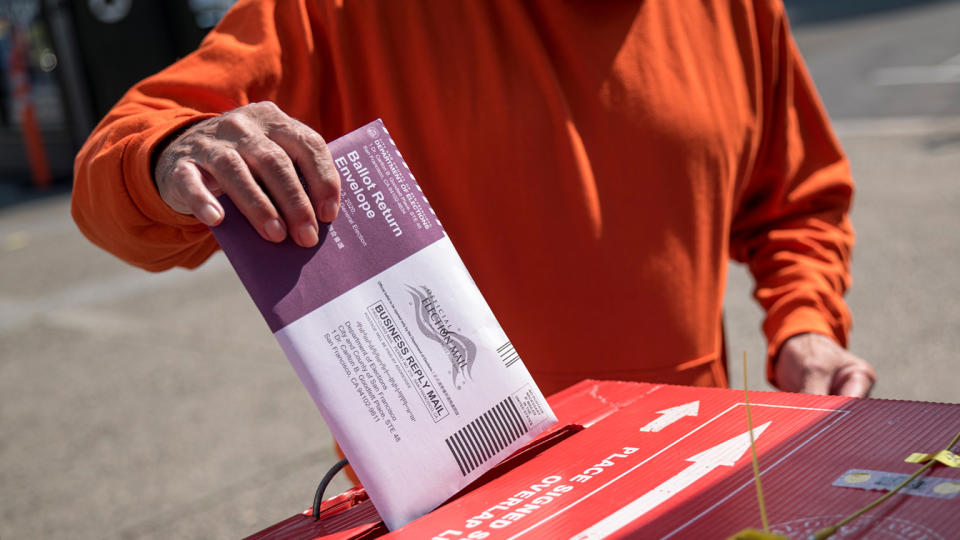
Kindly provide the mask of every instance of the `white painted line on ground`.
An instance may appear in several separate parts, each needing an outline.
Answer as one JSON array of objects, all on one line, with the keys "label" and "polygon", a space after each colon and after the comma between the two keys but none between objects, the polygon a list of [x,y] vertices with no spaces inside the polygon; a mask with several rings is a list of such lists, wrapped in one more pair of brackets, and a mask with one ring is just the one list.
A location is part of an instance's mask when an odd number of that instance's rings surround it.
[{"label": "white painted line on ground", "polygon": [[858,118],[841,118],[831,120],[835,132],[840,138],[851,137],[886,137],[909,136],[925,136],[940,132],[952,132],[960,130],[960,115],[935,117],[919,116],[876,117]]},{"label": "white painted line on ground", "polygon": [[872,73],[872,81],[875,86],[915,85],[953,83],[960,83],[960,53],[936,65],[921,65],[890,67],[877,69]]},{"label": "white painted line on ground", "polygon": [[12,330],[38,316],[64,307],[73,308],[84,305],[100,305],[116,300],[169,287],[178,286],[193,280],[208,278],[213,271],[232,272],[225,257],[219,251],[205,263],[202,271],[194,271],[177,268],[156,274],[133,269],[118,276],[112,276],[107,279],[82,282],[52,294],[34,297],[24,301],[0,297],[0,332]]},{"label": "white painted line on ground", "polygon": [[960,65],[960,54],[958,54],[941,63],[941,65]]},{"label": "white painted line on ground", "polygon": [[891,86],[914,85],[960,83],[960,65],[938,65],[934,66],[909,66],[881,68],[874,71],[871,78],[874,86]]}]

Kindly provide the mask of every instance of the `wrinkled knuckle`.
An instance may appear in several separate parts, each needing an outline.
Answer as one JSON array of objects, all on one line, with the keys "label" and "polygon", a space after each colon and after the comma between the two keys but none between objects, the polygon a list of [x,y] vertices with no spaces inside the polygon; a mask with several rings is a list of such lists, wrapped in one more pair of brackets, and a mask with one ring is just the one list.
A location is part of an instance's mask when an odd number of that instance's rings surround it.
[{"label": "wrinkled knuckle", "polygon": [[297,138],[299,143],[303,146],[311,150],[314,154],[316,159],[322,159],[327,149],[326,141],[317,133],[308,127],[304,125],[297,130]]},{"label": "wrinkled knuckle", "polygon": [[229,163],[229,158],[227,154],[223,149],[217,148],[211,148],[206,154],[206,163],[216,169],[222,168]]},{"label": "wrinkled knuckle", "polygon": [[290,137],[293,143],[300,147],[306,148],[311,151],[316,148],[316,140],[308,127],[301,124],[294,124],[289,131]]},{"label": "wrinkled knuckle", "polygon": [[258,151],[257,155],[257,159],[263,166],[267,168],[270,173],[277,175],[286,175],[290,164],[290,160],[286,153],[281,149],[277,148],[266,148]]},{"label": "wrinkled knuckle", "polygon": [[186,159],[176,159],[169,168],[169,173],[165,176],[170,180],[184,182],[190,173],[190,165]]},{"label": "wrinkled knuckle", "polygon": [[330,160],[319,160],[317,167],[321,174],[322,182],[331,189],[339,192],[340,186],[340,177],[338,172]]},{"label": "wrinkled knuckle", "polygon": [[224,145],[214,137],[209,135],[198,137],[193,141],[191,143],[191,149],[190,154],[198,156],[203,156],[208,155]]},{"label": "wrinkled knuckle", "polygon": [[218,128],[218,133],[230,135],[233,134],[240,134],[249,131],[250,123],[249,119],[243,114],[233,112],[222,115]]},{"label": "wrinkled knuckle", "polygon": [[208,163],[217,171],[224,174],[237,174],[241,172],[241,160],[234,152],[224,149],[215,149],[208,155]]},{"label": "wrinkled knuckle", "polygon": [[182,182],[186,175],[184,160],[177,160],[166,163],[159,163],[155,172],[155,181],[158,188],[162,193],[168,193],[175,190],[176,185]]},{"label": "wrinkled knuckle", "polygon": [[248,106],[250,110],[254,111],[259,115],[275,116],[283,114],[282,110],[272,101],[261,101],[253,103]]}]

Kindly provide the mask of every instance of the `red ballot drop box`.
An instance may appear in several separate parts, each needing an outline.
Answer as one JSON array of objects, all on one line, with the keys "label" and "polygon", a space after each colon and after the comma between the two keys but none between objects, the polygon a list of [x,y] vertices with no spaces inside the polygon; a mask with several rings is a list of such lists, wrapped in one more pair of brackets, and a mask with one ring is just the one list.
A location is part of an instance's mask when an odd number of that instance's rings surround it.
[{"label": "red ballot drop box", "polygon": [[[305,511],[250,537],[257,539],[320,538],[324,539],[389,538],[468,539],[565,538],[581,540],[604,538],[726,538],[748,527],[762,527],[751,465],[749,433],[743,391],[608,381],[584,381],[548,398],[559,420],[556,425],[440,508],[393,532],[387,531],[360,487],[323,502],[318,521]],[[960,428],[960,405],[750,391],[753,431],[771,530],[789,538],[804,539],[872,502],[921,467],[904,460],[913,453],[931,454],[945,449]],[[929,540],[960,538],[960,470],[939,462],[889,500],[840,529],[833,538],[908,538]]]}]

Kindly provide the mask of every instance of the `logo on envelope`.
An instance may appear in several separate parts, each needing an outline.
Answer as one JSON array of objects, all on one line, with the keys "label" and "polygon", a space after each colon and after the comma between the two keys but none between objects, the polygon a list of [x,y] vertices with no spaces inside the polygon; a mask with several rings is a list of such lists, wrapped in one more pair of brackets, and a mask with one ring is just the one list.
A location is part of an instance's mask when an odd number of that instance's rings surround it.
[{"label": "logo on envelope", "polygon": [[472,368],[476,358],[477,347],[469,338],[451,330],[449,321],[445,318],[443,309],[439,304],[431,289],[426,286],[415,287],[407,285],[408,291],[413,299],[417,324],[424,336],[440,344],[447,356],[451,364],[452,383],[459,389],[466,380],[472,380]]}]

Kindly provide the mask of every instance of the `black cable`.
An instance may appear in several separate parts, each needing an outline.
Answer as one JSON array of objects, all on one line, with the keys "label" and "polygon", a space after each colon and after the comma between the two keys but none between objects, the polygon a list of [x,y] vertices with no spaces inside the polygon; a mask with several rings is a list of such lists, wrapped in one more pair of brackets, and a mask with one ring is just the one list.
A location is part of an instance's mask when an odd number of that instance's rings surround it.
[{"label": "black cable", "polygon": [[344,458],[332,466],[323,477],[316,491],[312,511],[312,515],[315,520],[319,519],[319,510],[323,499],[323,495],[326,489],[336,474],[348,465],[348,460]]}]

